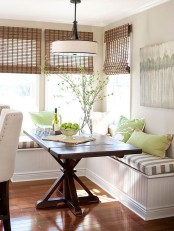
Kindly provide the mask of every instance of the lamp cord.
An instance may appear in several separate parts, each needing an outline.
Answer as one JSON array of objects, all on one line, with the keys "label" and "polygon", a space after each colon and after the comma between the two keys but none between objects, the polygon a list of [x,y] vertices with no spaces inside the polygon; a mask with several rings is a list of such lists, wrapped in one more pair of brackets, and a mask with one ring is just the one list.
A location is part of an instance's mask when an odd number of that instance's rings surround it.
[{"label": "lamp cord", "polygon": [[74,17],[73,26],[71,34],[71,38],[69,39],[74,40],[78,40],[77,24],[76,17],[76,8],[77,0],[74,1],[75,7],[75,12]]},{"label": "lamp cord", "polygon": [[74,21],[76,21],[76,6],[77,4],[76,0],[75,1],[75,14]]}]

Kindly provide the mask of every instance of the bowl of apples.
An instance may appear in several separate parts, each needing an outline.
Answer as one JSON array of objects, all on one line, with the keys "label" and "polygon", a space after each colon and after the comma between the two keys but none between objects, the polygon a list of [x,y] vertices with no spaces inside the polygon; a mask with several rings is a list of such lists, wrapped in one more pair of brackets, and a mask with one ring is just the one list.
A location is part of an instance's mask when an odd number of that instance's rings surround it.
[{"label": "bowl of apples", "polygon": [[77,134],[79,130],[79,125],[76,123],[66,122],[68,123],[62,123],[60,127],[60,130],[65,137],[66,138],[70,139],[74,137],[73,136]]}]

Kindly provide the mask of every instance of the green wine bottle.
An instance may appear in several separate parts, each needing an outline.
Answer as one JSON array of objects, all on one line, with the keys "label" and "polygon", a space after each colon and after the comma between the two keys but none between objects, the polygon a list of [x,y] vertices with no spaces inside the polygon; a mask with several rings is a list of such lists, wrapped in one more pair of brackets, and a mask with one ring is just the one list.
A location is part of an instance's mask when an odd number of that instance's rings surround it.
[{"label": "green wine bottle", "polygon": [[59,129],[59,123],[58,119],[57,108],[55,108],[55,110],[53,122],[53,131],[58,131]]}]

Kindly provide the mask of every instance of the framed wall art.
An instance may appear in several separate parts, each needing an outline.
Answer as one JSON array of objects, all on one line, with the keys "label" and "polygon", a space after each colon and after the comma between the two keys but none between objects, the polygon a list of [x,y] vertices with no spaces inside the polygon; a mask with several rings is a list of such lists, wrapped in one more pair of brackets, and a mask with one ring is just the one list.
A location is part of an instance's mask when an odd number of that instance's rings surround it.
[{"label": "framed wall art", "polygon": [[164,43],[160,44],[141,48],[140,51],[140,105],[144,106],[164,108],[174,108],[174,41]]}]

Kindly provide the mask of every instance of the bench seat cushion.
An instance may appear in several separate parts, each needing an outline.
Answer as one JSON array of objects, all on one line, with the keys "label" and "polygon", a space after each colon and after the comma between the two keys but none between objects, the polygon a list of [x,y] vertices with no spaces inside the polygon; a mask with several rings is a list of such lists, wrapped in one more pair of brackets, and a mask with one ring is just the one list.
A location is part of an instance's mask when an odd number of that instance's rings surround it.
[{"label": "bench seat cushion", "polygon": [[25,136],[21,136],[19,140],[18,147],[18,149],[22,149],[35,148],[41,148],[41,146],[29,138],[30,137]]},{"label": "bench seat cushion", "polygon": [[21,141],[23,142],[19,142],[18,147],[18,149],[22,149],[35,148],[41,148],[41,146],[35,142],[33,141]]},{"label": "bench seat cushion", "polygon": [[149,176],[157,175],[167,173],[173,173],[174,171],[174,159],[166,157],[162,159],[160,157],[154,156],[144,153],[140,154],[136,154],[126,155],[122,158],[113,157],[116,159],[132,167]]}]

